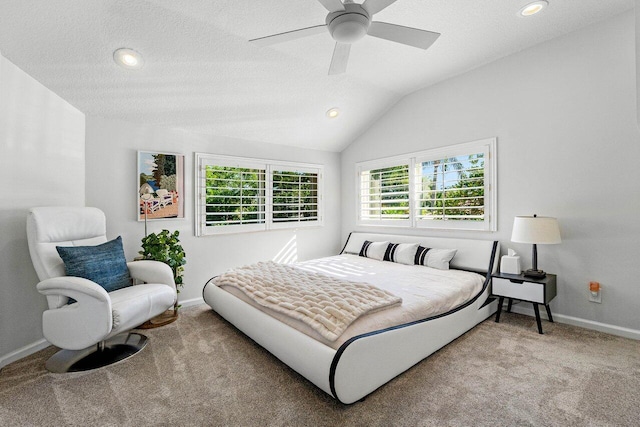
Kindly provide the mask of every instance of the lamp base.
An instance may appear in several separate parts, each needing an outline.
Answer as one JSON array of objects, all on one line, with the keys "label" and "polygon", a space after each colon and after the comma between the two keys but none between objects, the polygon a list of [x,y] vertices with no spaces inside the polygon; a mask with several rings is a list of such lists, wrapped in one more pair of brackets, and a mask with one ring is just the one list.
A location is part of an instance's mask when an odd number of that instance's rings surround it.
[{"label": "lamp base", "polygon": [[546,277],[546,272],[545,272],[541,270],[533,269],[529,269],[525,271],[524,270],[523,274],[525,277],[529,277],[538,279]]}]

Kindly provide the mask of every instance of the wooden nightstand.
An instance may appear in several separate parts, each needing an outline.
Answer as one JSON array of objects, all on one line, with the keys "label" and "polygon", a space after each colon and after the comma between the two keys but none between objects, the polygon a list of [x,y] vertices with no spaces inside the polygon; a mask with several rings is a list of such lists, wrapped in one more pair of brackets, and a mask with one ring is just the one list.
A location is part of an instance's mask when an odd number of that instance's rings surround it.
[{"label": "wooden nightstand", "polygon": [[534,308],[538,330],[539,334],[543,334],[538,304],[543,304],[546,309],[549,321],[553,322],[552,314],[550,310],[549,303],[556,295],[557,291],[556,286],[556,275],[552,274],[547,274],[545,278],[538,279],[515,274],[497,273],[492,276],[492,295],[499,297],[498,310],[497,310],[495,322],[499,322],[504,298],[508,298],[508,303],[507,312],[511,312],[512,300],[515,299],[532,303]]}]

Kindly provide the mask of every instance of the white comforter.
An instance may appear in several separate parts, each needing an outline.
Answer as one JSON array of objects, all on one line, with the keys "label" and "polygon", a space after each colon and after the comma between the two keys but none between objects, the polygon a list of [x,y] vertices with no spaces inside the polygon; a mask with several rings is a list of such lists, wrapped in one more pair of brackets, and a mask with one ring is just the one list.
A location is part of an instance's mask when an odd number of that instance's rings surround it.
[{"label": "white comforter", "polygon": [[457,270],[439,270],[423,266],[407,265],[375,260],[347,254],[293,264],[298,268],[308,271],[320,273],[351,281],[369,283],[402,298],[402,305],[365,315],[354,321],[336,341],[328,341],[304,323],[258,305],[245,296],[242,291],[229,286],[220,286],[224,289],[256,307],[267,312],[274,317],[325,344],[336,349],[351,337],[373,331],[426,318],[446,312],[465,303],[480,292],[485,278],[479,274]]}]

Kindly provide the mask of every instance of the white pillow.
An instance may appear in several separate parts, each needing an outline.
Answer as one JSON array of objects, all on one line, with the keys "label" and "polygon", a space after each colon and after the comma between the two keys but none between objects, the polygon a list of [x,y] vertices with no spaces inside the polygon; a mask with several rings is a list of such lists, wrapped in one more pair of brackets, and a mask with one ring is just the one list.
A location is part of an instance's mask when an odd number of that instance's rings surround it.
[{"label": "white pillow", "polygon": [[416,257],[416,253],[419,245],[416,243],[404,243],[400,244],[390,243],[385,254],[384,260],[399,263],[410,265],[414,265]]},{"label": "white pillow", "polygon": [[442,249],[426,248],[419,245],[415,257],[415,264],[422,265],[443,270],[448,270],[450,261],[455,255],[457,251],[456,249]]},{"label": "white pillow", "polygon": [[384,242],[377,242],[365,241],[363,245],[359,254],[361,256],[378,260],[383,260],[389,243],[388,241]]}]

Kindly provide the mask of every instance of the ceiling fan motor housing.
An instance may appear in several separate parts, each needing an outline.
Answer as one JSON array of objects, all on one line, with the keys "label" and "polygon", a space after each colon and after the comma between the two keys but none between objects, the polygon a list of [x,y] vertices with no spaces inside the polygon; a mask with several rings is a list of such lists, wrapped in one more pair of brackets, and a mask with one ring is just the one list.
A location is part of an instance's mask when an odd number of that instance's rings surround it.
[{"label": "ceiling fan motor housing", "polygon": [[353,43],[361,39],[366,35],[371,22],[370,16],[359,4],[351,3],[344,3],[345,10],[331,13],[327,15],[326,24],[333,39],[341,43]]}]

